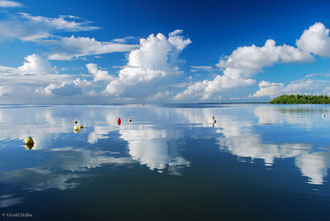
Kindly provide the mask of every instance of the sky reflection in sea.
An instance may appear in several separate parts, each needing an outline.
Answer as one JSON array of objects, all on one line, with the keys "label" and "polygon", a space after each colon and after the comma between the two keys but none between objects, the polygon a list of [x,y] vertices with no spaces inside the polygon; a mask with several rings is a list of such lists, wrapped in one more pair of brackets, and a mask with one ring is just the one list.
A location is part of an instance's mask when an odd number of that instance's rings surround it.
[{"label": "sky reflection in sea", "polygon": [[[177,187],[194,178],[203,177],[211,180],[215,176],[214,171],[220,169],[218,163],[223,163],[228,161],[228,165],[242,165],[237,169],[229,168],[218,176],[229,181],[237,172],[242,173],[240,179],[250,186],[266,186],[268,181],[259,181],[261,165],[265,171],[270,171],[270,180],[275,183],[280,181],[285,183],[285,177],[292,176],[294,185],[299,185],[302,192],[306,189],[317,190],[327,187],[326,195],[329,195],[328,186],[328,170],[330,166],[329,141],[330,105],[260,105],[240,104],[238,105],[207,105],[191,106],[177,105],[149,105],[145,107],[138,105],[114,106],[4,106],[0,107],[0,186],[0,208],[10,208],[15,205],[24,207],[27,202],[33,202],[34,193],[47,193],[51,191],[78,191],[82,188],[88,188],[89,182],[95,182],[95,176],[103,182],[112,174],[125,174],[130,171],[139,174],[139,180],[146,182],[170,182],[172,176],[179,177]],[[24,140],[29,136],[33,137],[35,144],[31,150],[24,147]],[[243,171],[252,163],[259,167],[252,170],[253,174],[246,178]],[[83,127],[78,133],[74,133],[74,119]],[[117,117],[122,118],[122,125],[117,125]],[[212,115],[218,121],[212,126]],[[169,187],[161,190],[165,192],[173,190]],[[129,190],[134,191],[134,185],[130,184]],[[123,176],[128,179],[128,175],[115,175],[119,178]],[[241,185],[233,180],[232,185]],[[202,188],[197,183],[193,188]],[[96,194],[102,190],[94,190]],[[130,117],[133,122],[127,122]],[[284,169],[277,170],[278,166]],[[326,117],[322,118],[323,113]]]}]

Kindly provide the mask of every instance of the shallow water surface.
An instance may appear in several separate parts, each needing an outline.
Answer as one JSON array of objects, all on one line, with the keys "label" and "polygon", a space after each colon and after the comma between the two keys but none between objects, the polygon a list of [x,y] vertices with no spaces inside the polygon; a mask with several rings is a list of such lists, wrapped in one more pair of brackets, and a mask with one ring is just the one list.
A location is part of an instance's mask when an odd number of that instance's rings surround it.
[{"label": "shallow water surface", "polygon": [[[19,213],[31,214],[33,220],[234,220],[327,220],[330,214],[330,192],[328,180],[328,169],[330,165],[330,105],[322,105],[212,104],[204,105],[167,105],[83,106],[74,105],[36,106],[0,105],[0,211],[4,219]],[[25,147],[24,140],[31,135],[35,142],[34,147]],[[74,130],[73,120],[77,120],[82,129]],[[212,125],[212,116],[215,116],[216,123]],[[121,118],[121,125],[117,124],[117,117]]]}]

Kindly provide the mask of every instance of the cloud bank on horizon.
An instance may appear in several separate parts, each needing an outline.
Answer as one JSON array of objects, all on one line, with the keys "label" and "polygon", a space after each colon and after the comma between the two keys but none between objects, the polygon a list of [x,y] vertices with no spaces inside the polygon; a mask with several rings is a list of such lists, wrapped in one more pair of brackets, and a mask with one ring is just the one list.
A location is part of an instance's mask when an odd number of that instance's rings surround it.
[{"label": "cloud bank on horizon", "polygon": [[[278,44],[272,39],[267,39],[263,46],[250,45],[238,47],[226,56],[219,55],[220,61],[212,66],[208,65],[193,65],[187,68],[184,59],[180,58],[181,53],[194,42],[183,34],[183,30],[179,29],[170,32],[167,36],[161,33],[153,34],[135,41],[133,37],[100,41],[93,37],[79,36],[79,33],[88,33],[92,31],[102,31],[101,27],[95,26],[89,21],[77,16],[69,15],[60,15],[56,17],[35,16],[24,12],[12,13],[0,21],[0,28],[2,32],[0,39],[0,45],[14,40],[31,44],[37,49],[44,49],[41,53],[34,52],[26,56],[22,65],[18,67],[11,67],[1,63],[0,70],[0,101],[4,103],[44,102],[63,103],[71,103],[76,101],[80,103],[135,102],[145,101],[156,102],[218,102],[230,100],[251,100],[269,99],[285,93],[316,94],[323,94],[330,95],[330,82],[328,73],[310,73],[286,84],[282,82],[272,82],[268,80],[258,79],[260,73],[266,74],[264,68],[275,67],[281,64],[290,64],[299,65],[303,63],[317,63],[319,58],[328,59],[330,55],[330,41],[329,30],[320,21],[305,29],[294,45]],[[95,62],[90,62],[89,58],[95,58],[112,53],[126,53],[127,64],[120,66],[120,71],[106,70]],[[78,62],[82,63],[80,73],[76,73],[61,66],[61,62]],[[0,1],[0,8],[22,8],[23,4],[12,1]],[[246,89],[250,89],[259,86],[253,93],[247,94]],[[203,72],[211,72],[213,77],[203,77]],[[57,66],[53,65],[55,61]]]}]

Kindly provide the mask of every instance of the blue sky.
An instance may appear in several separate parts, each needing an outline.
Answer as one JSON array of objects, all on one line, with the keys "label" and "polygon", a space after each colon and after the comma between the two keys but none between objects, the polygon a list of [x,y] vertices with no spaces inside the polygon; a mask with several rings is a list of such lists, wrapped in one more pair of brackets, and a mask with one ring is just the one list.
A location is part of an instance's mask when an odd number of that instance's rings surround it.
[{"label": "blue sky", "polygon": [[330,23],[328,13],[330,5],[327,1],[173,1],[154,1],[150,0],[138,1],[60,1],[1,1],[0,6],[0,103],[70,103],[173,102],[212,102],[245,101],[267,101],[274,97],[284,93],[321,94],[330,95],[330,42],[329,31]]}]

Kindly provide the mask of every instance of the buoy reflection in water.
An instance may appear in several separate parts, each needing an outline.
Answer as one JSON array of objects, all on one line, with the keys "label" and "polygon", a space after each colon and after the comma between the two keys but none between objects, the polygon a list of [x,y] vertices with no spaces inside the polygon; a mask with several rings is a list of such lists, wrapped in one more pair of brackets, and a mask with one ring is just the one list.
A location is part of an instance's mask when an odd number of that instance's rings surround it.
[{"label": "buoy reflection in water", "polygon": [[26,149],[31,150],[33,148],[34,144],[25,144]]}]

